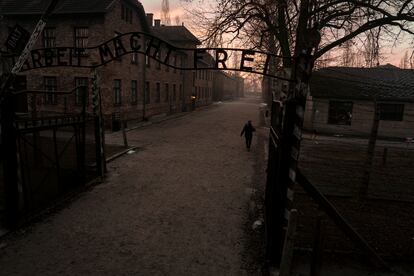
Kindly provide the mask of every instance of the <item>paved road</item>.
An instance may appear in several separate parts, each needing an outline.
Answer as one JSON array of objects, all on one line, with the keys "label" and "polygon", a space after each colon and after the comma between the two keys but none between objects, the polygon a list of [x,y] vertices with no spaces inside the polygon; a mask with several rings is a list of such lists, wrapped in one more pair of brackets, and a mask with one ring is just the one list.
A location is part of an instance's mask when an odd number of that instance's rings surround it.
[{"label": "paved road", "polygon": [[[67,207],[22,232],[11,237],[0,245],[0,275],[212,275],[252,275],[260,268],[254,261],[255,257],[260,256],[260,235],[249,230],[260,206],[260,196],[264,183],[263,165],[266,130],[259,127],[250,152],[245,151],[243,139],[239,135],[244,122],[249,119],[258,122],[258,100],[253,99],[219,104],[178,118],[128,132],[129,143],[141,147],[135,154],[126,155],[109,164],[110,175],[105,182],[82,194]],[[112,135],[109,139],[121,141],[117,135]]]}]

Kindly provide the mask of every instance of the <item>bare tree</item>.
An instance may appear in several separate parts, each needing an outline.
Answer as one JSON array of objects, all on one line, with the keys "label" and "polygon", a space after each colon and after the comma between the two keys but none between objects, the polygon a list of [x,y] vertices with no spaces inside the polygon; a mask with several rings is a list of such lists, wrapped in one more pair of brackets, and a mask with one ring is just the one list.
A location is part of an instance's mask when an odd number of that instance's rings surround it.
[{"label": "bare tree", "polygon": [[363,43],[364,49],[363,53],[366,67],[374,67],[379,65],[380,64],[381,52],[380,53],[381,48],[380,45],[381,27],[374,29],[372,29],[366,32],[366,41]]},{"label": "bare tree", "polygon": [[346,67],[350,67],[354,66],[355,62],[355,52],[353,48],[353,42],[354,41],[350,40],[345,42],[344,43],[342,47],[342,62],[340,62],[341,65]]},{"label": "bare tree", "polygon": [[179,15],[176,15],[175,18],[175,25],[177,25],[177,26],[181,24],[181,20]]},{"label": "bare tree", "polygon": [[406,51],[400,61],[400,68],[405,69],[409,69],[411,66],[410,57],[409,59],[408,52]]},{"label": "bare tree", "polygon": [[162,0],[162,9],[161,20],[165,25],[169,25],[171,24],[170,11],[169,4],[169,0]]},{"label": "bare tree", "polygon": [[[246,34],[251,34],[251,30],[255,30],[255,44],[249,45],[255,47],[270,37],[274,37],[276,46],[284,57],[291,57],[309,49],[315,36],[316,32],[320,32],[322,39],[312,52],[316,60],[329,51],[356,37],[364,36],[372,38],[366,40],[370,47],[369,56],[378,56],[378,46],[375,41],[380,35],[386,35],[396,39],[403,31],[414,35],[414,27],[408,23],[414,21],[414,5],[412,0],[322,0],[318,1],[313,0],[217,0],[217,7],[214,12],[208,11],[204,17],[203,26],[206,32],[205,40],[219,42],[225,37],[232,41],[237,40],[247,42]],[[291,62],[287,59],[283,59],[284,66],[291,67]],[[382,32],[376,31],[380,26]],[[374,57],[373,62],[377,62]]]}]

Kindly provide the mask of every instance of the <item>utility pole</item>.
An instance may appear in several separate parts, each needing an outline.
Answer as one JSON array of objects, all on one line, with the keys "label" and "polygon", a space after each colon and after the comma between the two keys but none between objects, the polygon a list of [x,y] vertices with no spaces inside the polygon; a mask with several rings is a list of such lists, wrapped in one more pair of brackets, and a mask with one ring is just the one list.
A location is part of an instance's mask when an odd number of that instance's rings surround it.
[{"label": "utility pole", "polygon": [[375,153],[376,141],[377,141],[379,125],[380,121],[380,115],[381,111],[376,99],[374,99],[374,116],[370,135],[369,139],[366,159],[365,161],[362,182],[360,187],[358,196],[360,200],[364,199],[368,196],[368,192],[369,184],[372,172],[373,164]]}]

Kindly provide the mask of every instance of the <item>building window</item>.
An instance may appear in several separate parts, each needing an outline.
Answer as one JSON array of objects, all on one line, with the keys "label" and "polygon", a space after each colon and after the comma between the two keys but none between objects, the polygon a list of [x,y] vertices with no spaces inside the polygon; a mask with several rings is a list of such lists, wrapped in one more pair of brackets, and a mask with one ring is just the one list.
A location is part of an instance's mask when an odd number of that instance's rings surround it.
[{"label": "building window", "polygon": [[160,87],[160,83],[157,82],[156,85],[156,90],[155,101],[156,103],[160,103],[161,94]]},{"label": "building window", "polygon": [[123,5],[121,7],[121,19],[127,22],[132,24],[132,16],[133,14],[131,9]]},{"label": "building window", "polygon": [[121,105],[121,80],[119,79],[115,79],[113,84],[114,98],[114,104],[117,105]]},{"label": "building window", "polygon": [[175,103],[176,99],[176,84],[173,84],[173,100]]},{"label": "building window", "polygon": [[378,106],[380,113],[380,120],[395,121],[401,121],[403,120],[404,108],[404,104],[396,104],[380,103]]},{"label": "building window", "polygon": [[76,77],[75,80],[75,89],[76,87],[75,96],[75,104],[80,105],[83,103],[82,99],[82,95],[83,96],[81,91],[82,87],[86,87],[85,103],[87,106],[88,102],[88,78],[86,77]]},{"label": "building window", "polygon": [[74,42],[76,48],[86,48],[88,45],[88,28],[86,27],[78,27],[74,29],[75,35],[74,40],[75,44]]},{"label": "building window", "polygon": [[51,48],[56,47],[56,37],[55,28],[45,28],[43,31],[43,46],[46,48]]},{"label": "building window", "polygon": [[[134,64],[138,64],[138,54],[137,52],[133,52],[131,55],[131,63]],[[131,41],[132,45],[134,49],[138,48],[139,44],[139,41],[137,39],[133,39],[135,40]]]},{"label": "building window", "polygon": [[169,100],[169,84],[167,84],[169,83],[165,84],[165,102],[168,102]]},{"label": "building window", "polygon": [[134,104],[138,103],[137,102],[137,82],[136,80],[132,80],[131,83],[131,102]]},{"label": "building window", "polygon": [[[44,77],[44,90],[48,92],[53,92],[57,91],[57,78],[55,77]],[[45,104],[57,104],[57,102],[56,95],[53,93],[49,93],[45,95]]]},{"label": "building window", "polygon": [[351,125],[353,104],[352,102],[344,101],[331,101],[330,100],[329,105],[328,124],[345,125]]},{"label": "building window", "polygon": [[145,63],[147,67],[150,67],[150,59],[148,55],[145,55]]},{"label": "building window", "polygon": [[144,100],[145,104],[149,104],[150,102],[150,84],[147,80],[147,82],[145,82],[145,90],[144,94],[145,92],[144,97],[145,99]]},{"label": "building window", "polygon": [[181,84],[180,83],[179,90],[179,100],[182,100],[183,98],[183,88]]}]

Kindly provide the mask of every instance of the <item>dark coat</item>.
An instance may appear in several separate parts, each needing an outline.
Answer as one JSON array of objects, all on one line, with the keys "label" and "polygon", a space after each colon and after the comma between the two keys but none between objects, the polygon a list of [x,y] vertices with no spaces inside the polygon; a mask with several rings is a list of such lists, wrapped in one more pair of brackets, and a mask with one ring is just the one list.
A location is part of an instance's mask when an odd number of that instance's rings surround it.
[{"label": "dark coat", "polygon": [[245,137],[252,137],[253,133],[255,130],[255,129],[252,125],[251,123],[246,123],[244,126],[240,136],[245,135]]}]

